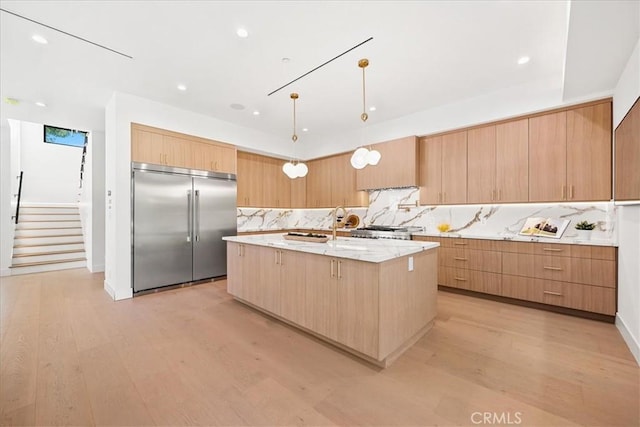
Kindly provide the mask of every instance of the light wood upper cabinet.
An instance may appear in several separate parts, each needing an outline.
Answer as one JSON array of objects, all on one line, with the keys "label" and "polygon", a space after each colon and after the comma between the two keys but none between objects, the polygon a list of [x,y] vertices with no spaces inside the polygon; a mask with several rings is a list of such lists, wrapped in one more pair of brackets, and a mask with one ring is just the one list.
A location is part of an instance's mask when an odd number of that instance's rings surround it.
[{"label": "light wood upper cabinet", "polygon": [[561,201],[566,200],[567,196],[566,177],[567,153],[566,146],[566,121],[567,113],[563,111],[557,113],[547,114],[529,119],[529,201],[536,202]]},{"label": "light wood upper cabinet", "polygon": [[263,163],[260,158],[261,156],[255,154],[238,151],[237,156],[237,206],[242,207],[260,207],[264,204],[263,187]]},{"label": "light wood upper cabinet", "polygon": [[568,200],[582,201],[601,200],[611,200],[611,192],[612,124],[611,102],[599,104],[567,111],[567,184]]},{"label": "light wood upper cabinet", "polygon": [[355,169],[351,168],[350,161],[351,152],[339,155],[313,160],[306,163],[309,169],[308,175],[306,177],[306,206],[312,208],[326,208],[340,206],[351,207],[368,205],[368,193],[365,191],[357,191],[355,187],[356,179]]},{"label": "light wood upper cabinet", "polygon": [[615,134],[615,200],[640,200],[640,97],[616,129]]},{"label": "light wood upper cabinet", "polygon": [[480,203],[493,202],[497,199],[496,190],[496,125],[469,130],[467,137],[468,186],[467,191],[467,201],[470,203]]},{"label": "light wood upper cabinet", "polygon": [[528,120],[524,119],[468,130],[467,158],[468,162],[468,178],[467,203],[526,202],[528,198]]},{"label": "light wood upper cabinet", "polygon": [[282,171],[282,165],[287,161],[279,159],[267,157],[262,157],[263,167],[263,207],[285,208],[289,208],[291,204],[291,184],[292,180]]},{"label": "light wood upper cabinet", "polygon": [[362,169],[356,171],[356,189],[361,190],[418,186],[419,174],[418,139],[414,136],[403,138],[372,145],[372,147],[380,152],[381,158],[378,164],[374,166],[369,165]]},{"label": "light wood upper cabinet", "polygon": [[606,102],[535,117],[529,119],[529,202],[610,200],[611,196],[611,102]]},{"label": "light wood upper cabinet", "polygon": [[502,203],[507,202],[526,202],[528,198],[529,179],[528,164],[529,137],[528,133],[529,123],[527,119],[521,119],[496,125],[496,181],[497,201]]},{"label": "light wood upper cabinet", "polygon": [[301,178],[297,178],[291,181],[291,196],[290,194],[291,203],[290,208],[307,208],[307,180],[306,176]]},{"label": "light wood upper cabinet", "polygon": [[420,144],[420,202],[424,205],[433,205],[442,203],[442,136],[426,137],[421,139]]},{"label": "light wood upper cabinet", "polygon": [[132,161],[137,162],[154,164],[193,169],[236,174],[236,150],[233,146],[206,139],[139,124],[132,123],[131,153]]},{"label": "light wood upper cabinet", "polygon": [[420,142],[420,169],[421,173],[420,200],[421,204],[455,204],[466,203],[467,199],[467,130],[433,137],[422,138]]}]

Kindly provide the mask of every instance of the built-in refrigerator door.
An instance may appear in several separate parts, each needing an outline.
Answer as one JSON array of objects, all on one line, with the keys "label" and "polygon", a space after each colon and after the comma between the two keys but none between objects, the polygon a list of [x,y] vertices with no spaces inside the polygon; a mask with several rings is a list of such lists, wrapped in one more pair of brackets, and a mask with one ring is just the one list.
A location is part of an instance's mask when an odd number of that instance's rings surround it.
[{"label": "built-in refrigerator door", "polygon": [[192,281],[192,247],[191,227],[193,200],[192,177],[156,172],[135,170],[133,180],[133,210],[133,288],[136,292],[174,284]]},{"label": "built-in refrigerator door", "polygon": [[226,242],[222,240],[223,236],[236,235],[237,228],[236,209],[236,181],[221,179],[194,177],[194,217],[193,280],[197,280],[222,276],[226,275]]}]

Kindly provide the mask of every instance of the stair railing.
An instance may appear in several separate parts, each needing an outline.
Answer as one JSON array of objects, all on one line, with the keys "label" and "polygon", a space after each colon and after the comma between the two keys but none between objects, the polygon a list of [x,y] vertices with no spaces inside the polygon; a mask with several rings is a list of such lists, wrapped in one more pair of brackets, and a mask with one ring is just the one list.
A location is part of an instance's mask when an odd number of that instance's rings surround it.
[{"label": "stair railing", "polygon": [[15,224],[18,224],[19,218],[19,213],[21,198],[22,185],[24,172],[22,171],[21,171],[19,176],[15,177],[19,180],[18,189],[18,193],[13,195],[15,196],[13,197],[17,197],[16,212],[14,216],[12,216],[12,219],[15,219]]},{"label": "stair railing", "polygon": [[80,168],[80,181],[79,188],[82,188],[84,169],[84,165],[85,167],[87,148],[88,142],[85,138],[85,142],[83,146],[82,158]]}]

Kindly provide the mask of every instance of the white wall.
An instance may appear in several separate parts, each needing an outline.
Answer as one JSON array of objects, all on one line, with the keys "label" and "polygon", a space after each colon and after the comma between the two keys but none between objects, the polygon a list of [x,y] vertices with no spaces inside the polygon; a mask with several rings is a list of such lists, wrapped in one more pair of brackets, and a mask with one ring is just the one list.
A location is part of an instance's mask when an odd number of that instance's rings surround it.
[{"label": "white wall", "polygon": [[81,218],[87,261],[87,268],[92,272],[104,271],[104,153],[104,133],[92,131],[89,135],[85,162],[83,184],[80,192],[79,209]]},{"label": "white wall", "polygon": [[24,173],[22,193],[22,203],[77,203],[79,176],[82,153],[82,148],[47,143],[43,143],[44,134],[43,125],[29,122],[21,122],[20,164]]},{"label": "white wall", "polygon": [[9,267],[11,263],[13,241],[14,227],[11,217],[14,213],[13,202],[13,193],[12,185],[15,177],[11,168],[11,130],[8,121],[2,120],[0,124],[0,234],[2,237],[0,240],[0,276],[5,276],[10,274]]},{"label": "white wall", "polygon": [[[618,284],[618,312],[616,318],[616,324],[626,342],[640,365],[640,200],[637,204],[626,204],[618,207],[619,217]],[[617,127],[640,94],[640,37],[619,80],[614,92],[613,107],[614,105],[613,118],[614,128]]]}]

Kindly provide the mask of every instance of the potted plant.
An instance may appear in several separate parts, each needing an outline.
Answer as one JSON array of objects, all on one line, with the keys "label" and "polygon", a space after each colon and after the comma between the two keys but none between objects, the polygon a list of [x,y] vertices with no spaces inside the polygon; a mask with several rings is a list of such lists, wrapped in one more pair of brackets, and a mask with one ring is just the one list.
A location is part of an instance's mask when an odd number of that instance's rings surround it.
[{"label": "potted plant", "polygon": [[595,227],[596,223],[591,223],[585,220],[576,223],[575,228],[577,232],[577,237],[581,240],[590,240],[592,231]]}]

